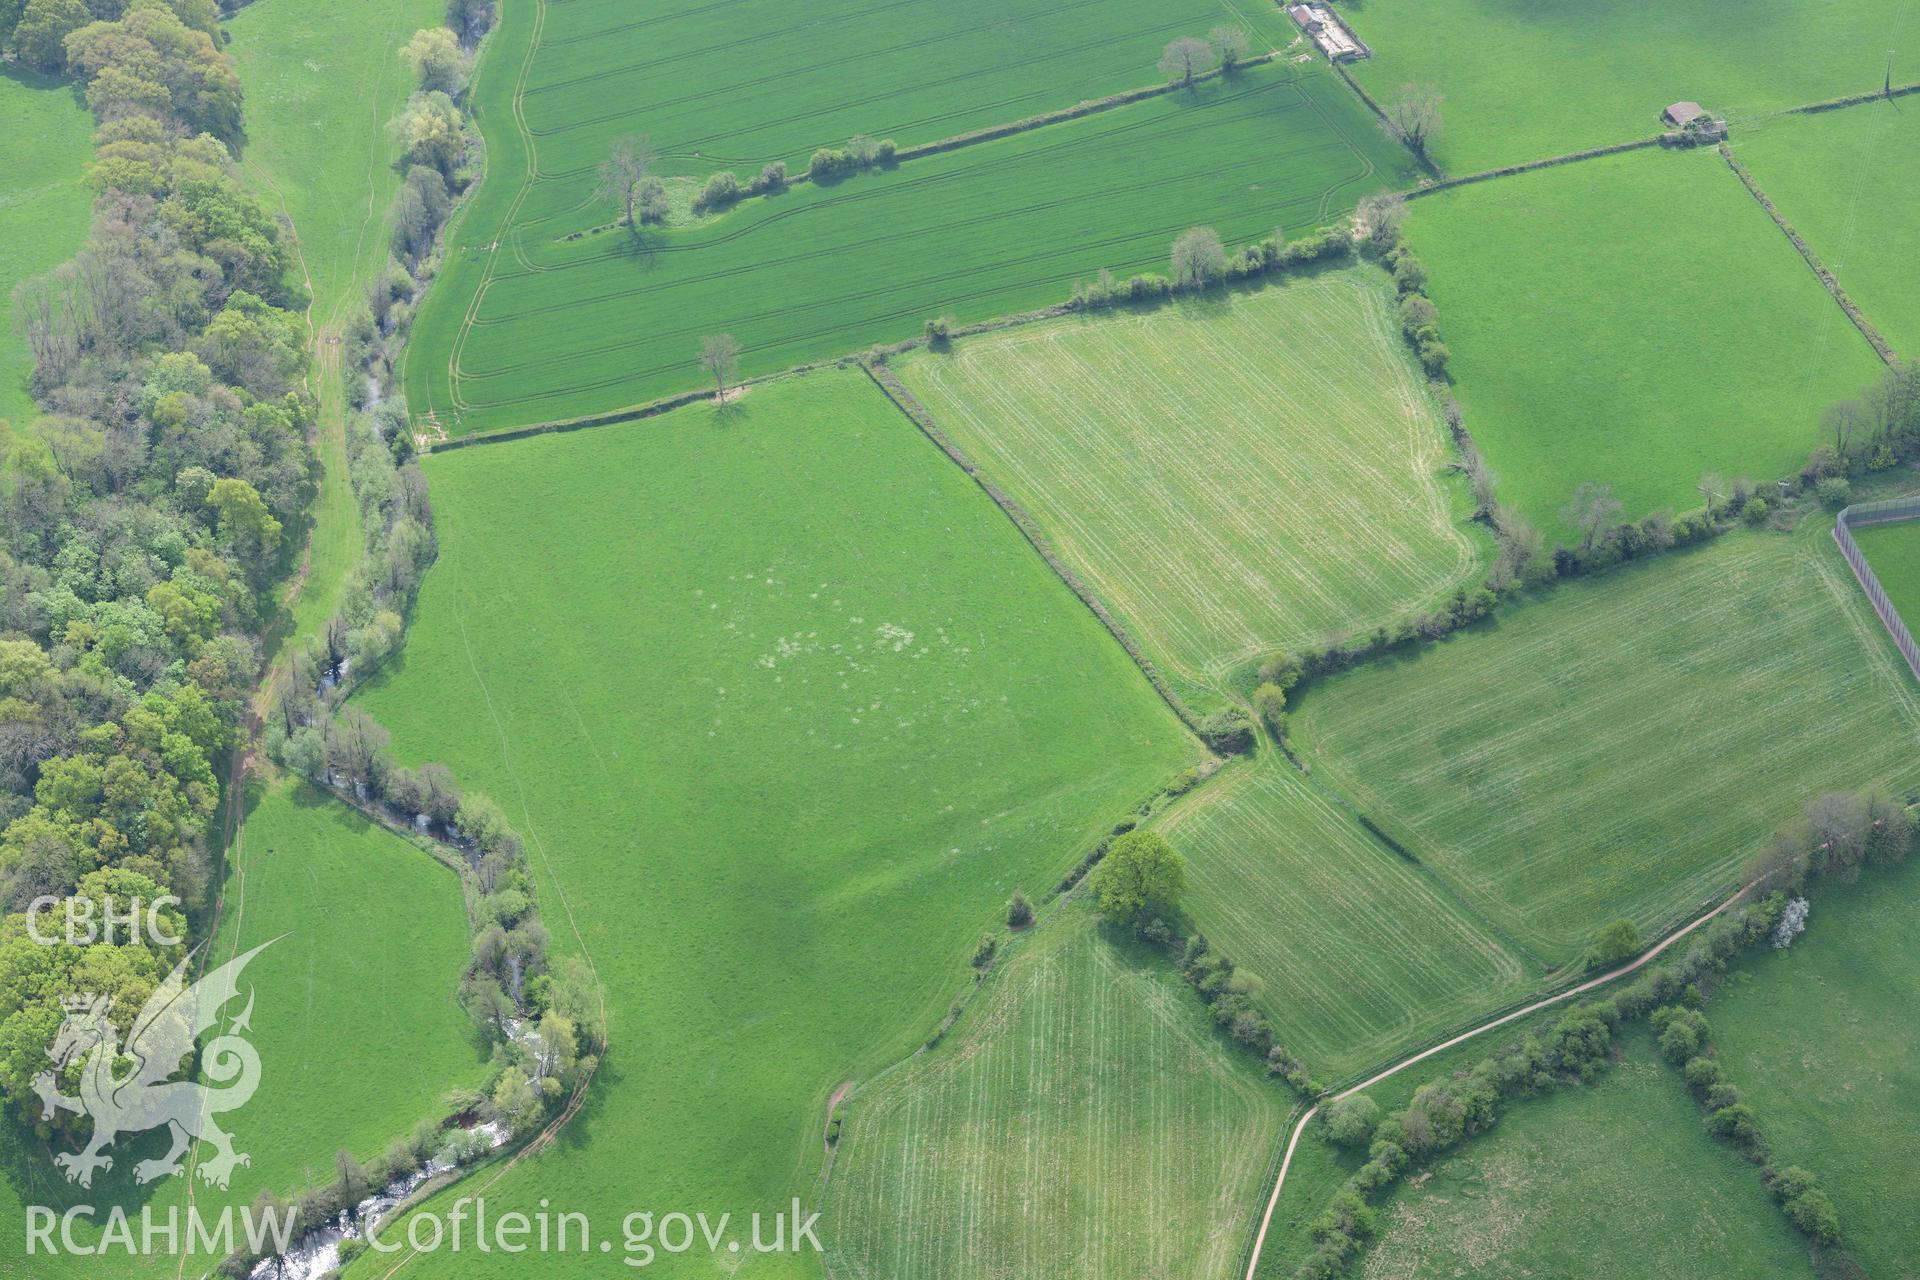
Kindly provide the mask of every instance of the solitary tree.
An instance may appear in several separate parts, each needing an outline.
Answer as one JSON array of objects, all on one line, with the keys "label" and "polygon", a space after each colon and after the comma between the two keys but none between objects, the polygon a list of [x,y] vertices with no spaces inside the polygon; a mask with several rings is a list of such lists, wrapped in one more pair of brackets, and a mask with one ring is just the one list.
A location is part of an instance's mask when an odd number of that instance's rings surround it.
[{"label": "solitary tree", "polygon": [[1610,484],[1582,483],[1576,490],[1570,502],[1560,513],[1563,521],[1579,529],[1582,535],[1582,551],[1590,550],[1601,532],[1617,520],[1623,509],[1623,504],[1613,497]]},{"label": "solitary tree", "polygon": [[1442,123],[1440,107],[1445,97],[1437,87],[1409,83],[1402,86],[1384,107],[1388,132],[1411,149],[1422,161],[1428,160],[1428,146],[1441,133]]},{"label": "solitary tree", "polygon": [[419,29],[399,53],[414,72],[422,90],[438,90],[455,96],[464,88],[469,70],[469,59],[453,31],[445,27]]},{"label": "solitary tree", "polygon": [[1216,64],[1216,55],[1211,45],[1198,37],[1184,36],[1174,39],[1165,46],[1158,67],[1163,74],[1179,79],[1182,84],[1190,85],[1196,76],[1212,69]]},{"label": "solitary tree", "polygon": [[1405,197],[1391,193],[1382,193],[1361,198],[1357,206],[1356,215],[1371,243],[1379,250],[1391,248],[1397,241],[1406,212]]},{"label": "solitary tree", "polygon": [[1708,472],[1703,474],[1699,483],[1696,487],[1703,495],[1706,508],[1711,515],[1716,505],[1726,493],[1726,487],[1722,478],[1718,473]]},{"label": "solitary tree", "polygon": [[1325,1118],[1327,1138],[1332,1142],[1343,1147],[1363,1148],[1370,1142],[1380,1117],[1380,1109],[1372,1099],[1363,1093],[1356,1093],[1340,1099],[1329,1106]]},{"label": "solitary tree", "polygon": [[737,368],[740,346],[731,335],[721,334],[707,337],[702,341],[700,363],[716,381],[717,399],[725,400],[728,381],[732,378]]},{"label": "solitary tree", "polygon": [[43,72],[58,73],[67,67],[65,37],[90,23],[91,15],[83,0],[29,0],[19,15],[11,37],[11,55],[20,63]]},{"label": "solitary tree", "polygon": [[630,227],[635,226],[635,205],[656,156],[646,135],[625,135],[612,141],[608,158],[597,167],[598,181],[594,194],[596,200],[618,200],[623,207],[625,224]]},{"label": "solitary tree", "polygon": [[1007,920],[1010,927],[1017,929],[1024,928],[1033,921],[1033,911],[1023,893],[1016,891],[1008,903]]},{"label": "solitary tree", "polygon": [[1176,908],[1185,888],[1184,858],[1155,832],[1136,830],[1117,838],[1094,872],[1090,885],[1103,912],[1121,922],[1134,923],[1153,915],[1166,915]]},{"label": "solitary tree", "polygon": [[1249,38],[1247,32],[1240,27],[1224,24],[1209,30],[1207,41],[1215,58],[1224,69],[1231,71],[1247,55],[1249,48]]},{"label": "solitary tree", "polygon": [[1638,953],[1642,945],[1641,935],[1632,921],[1622,918],[1611,922],[1601,930],[1590,954],[1590,967],[1601,968],[1622,963]]},{"label": "solitary tree", "polygon": [[1847,398],[1828,406],[1822,415],[1822,429],[1832,437],[1836,454],[1843,463],[1850,458],[1855,437],[1867,424],[1870,416],[1866,403],[1859,399]]},{"label": "solitary tree", "polygon": [[1176,281],[1184,286],[1199,287],[1226,274],[1226,256],[1222,242],[1216,231],[1208,227],[1193,227],[1176,238],[1171,248],[1171,268]]}]

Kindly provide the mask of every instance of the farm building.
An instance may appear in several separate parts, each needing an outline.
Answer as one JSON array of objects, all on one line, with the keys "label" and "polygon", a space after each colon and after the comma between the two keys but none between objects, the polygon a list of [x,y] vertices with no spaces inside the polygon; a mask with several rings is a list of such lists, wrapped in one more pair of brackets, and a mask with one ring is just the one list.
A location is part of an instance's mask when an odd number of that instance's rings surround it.
[{"label": "farm building", "polygon": [[1334,14],[1326,5],[1294,4],[1287,11],[1296,23],[1322,50],[1334,62],[1348,62],[1367,57],[1371,51]]},{"label": "farm building", "polygon": [[1682,128],[1705,115],[1704,109],[1696,102],[1689,100],[1674,102],[1662,112],[1662,119],[1672,126]]}]

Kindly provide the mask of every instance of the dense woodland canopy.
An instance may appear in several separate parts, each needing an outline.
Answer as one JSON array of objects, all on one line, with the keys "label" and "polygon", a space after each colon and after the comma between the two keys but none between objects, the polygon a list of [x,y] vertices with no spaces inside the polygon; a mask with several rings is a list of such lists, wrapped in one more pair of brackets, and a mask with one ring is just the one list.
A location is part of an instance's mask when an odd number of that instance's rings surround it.
[{"label": "dense woodland canopy", "polygon": [[316,408],[305,387],[305,299],[288,280],[288,251],[273,220],[235,178],[234,157],[242,139],[240,84],[220,44],[212,0],[0,0],[0,43],[15,61],[77,78],[98,123],[89,181],[96,195],[94,225],[77,258],[18,289],[14,315],[34,354],[35,420],[0,425],[0,911],[0,1092],[32,1124],[41,1116],[30,1082],[62,1014],[55,995],[74,988],[114,994],[113,1016],[123,1030],[182,949],[140,941],[45,947],[28,938],[23,910],[40,896],[127,900],[176,895],[189,915],[205,910],[210,886],[208,834],[219,800],[221,766],[261,659],[261,641],[315,475],[307,434]]}]

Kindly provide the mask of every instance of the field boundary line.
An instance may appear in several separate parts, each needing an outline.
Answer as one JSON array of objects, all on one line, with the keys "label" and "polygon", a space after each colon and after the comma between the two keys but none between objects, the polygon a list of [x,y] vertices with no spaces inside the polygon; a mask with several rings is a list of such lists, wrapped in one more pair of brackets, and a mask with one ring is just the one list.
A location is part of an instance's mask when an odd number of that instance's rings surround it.
[{"label": "field boundary line", "polygon": [[1845,96],[1786,109],[1779,114],[1815,114],[1842,109],[1881,100],[1890,100],[1920,92],[1920,82],[1910,82],[1870,92]]},{"label": "field boundary line", "polygon": [[1920,680],[1920,650],[1906,624],[1899,615],[1853,536],[1852,527],[1857,519],[1862,526],[1896,523],[1920,518],[1920,495],[1849,505],[1836,516],[1832,534],[1853,574],[1916,680]]},{"label": "field boundary line", "polygon": [[1445,177],[1433,183],[1407,191],[1403,198],[1411,200],[1460,187],[1539,170],[1662,145],[1666,134],[1657,134],[1637,139],[1596,147],[1453,177]]},{"label": "field boundary line", "polygon": [[930,413],[883,363],[862,361],[860,366],[890,402],[987,494],[1070,591],[1093,613],[1138,667],[1171,710],[1206,745],[1199,718],[1172,687],[1124,627],[1080,578],[1060,559],[1037,523],[1015,500],[986,478],[967,454],[939,426]]},{"label": "field boundary line", "polygon": [[[1736,158],[1728,144],[1722,141],[1716,148],[1728,167],[1796,250],[1852,324],[1866,340],[1884,364],[1893,366],[1898,358],[1889,344],[1823,263],[1806,240],[1794,229],[1743,163]],[[1916,676],[1920,676],[1920,667],[1916,667]]]},{"label": "field boundary line", "polygon": [[[1119,91],[1101,98],[1085,99],[1071,105],[1015,120],[986,126],[897,149],[891,162],[874,168],[891,169],[904,162],[945,153],[1084,118],[1190,88],[1202,82],[1226,78],[1241,71],[1275,62],[1283,51],[1273,50],[1239,59],[1231,69],[1223,67],[1195,73],[1190,83],[1180,79]],[[554,237],[554,242],[571,242],[620,229],[625,223],[618,219]],[[807,170],[786,178],[778,192],[804,185],[833,186],[857,174],[837,176],[829,183],[821,183]],[[777,191],[740,197],[729,208],[736,208],[753,200],[766,200]]]},{"label": "field boundary line", "polygon": [[[1446,180],[1446,175],[1431,159],[1407,144],[1393,125],[1385,110],[1351,75],[1342,63],[1328,62],[1334,72],[1371,112],[1392,138],[1404,148],[1417,165],[1437,182]],[[1276,6],[1284,11],[1287,7],[1285,0],[1275,0]]]},{"label": "field boundary line", "polygon": [[[1399,193],[1408,201],[1459,187],[1538,170],[1658,146],[1676,146],[1668,140],[1676,135],[1673,130],[1619,143],[1609,144],[1457,176],[1447,176],[1435,170],[1437,181]],[[1880,90],[1786,108],[1750,119],[1764,119],[1782,116],[1822,113],[1899,97],[1920,92],[1920,81]],[[1383,112],[1341,68],[1336,68],[1375,113],[1385,119]],[[1683,144],[1677,149],[1691,149]]]},{"label": "field boundary line", "polygon": [[1636,972],[1673,945],[1742,899],[1758,881],[1742,886],[1717,905],[1670,934],[1630,962],[1559,993],[1544,997],[1404,1058],[1337,1093],[1326,1095],[1300,1117],[1290,1136],[1280,1163],[1280,1170],[1257,1231],[1244,1275],[1246,1280],[1254,1280],[1264,1244],[1296,1148],[1302,1134],[1323,1103],[1335,1102],[1375,1085],[1435,1055],[1478,1036]]}]

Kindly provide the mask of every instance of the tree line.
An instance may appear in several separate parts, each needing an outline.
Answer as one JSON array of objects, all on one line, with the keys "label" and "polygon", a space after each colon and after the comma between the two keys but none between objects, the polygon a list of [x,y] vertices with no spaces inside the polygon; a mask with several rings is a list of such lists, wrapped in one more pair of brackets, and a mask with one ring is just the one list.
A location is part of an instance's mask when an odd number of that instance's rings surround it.
[{"label": "tree line", "polygon": [[300,384],[307,363],[302,291],[287,279],[288,254],[274,221],[237,180],[233,161],[243,128],[239,80],[222,50],[212,0],[30,0],[0,6],[0,46],[19,64],[78,79],[97,122],[86,179],[94,195],[92,226],[76,258],[17,289],[13,312],[33,356],[33,419],[0,427],[0,913],[0,1097],[44,1138],[72,1118],[44,1119],[30,1083],[62,1018],[57,993],[82,988],[114,997],[113,1016],[121,1032],[184,952],[145,937],[79,946],[42,946],[27,935],[23,909],[42,895],[102,906],[174,895],[184,904],[177,923],[203,923],[212,879],[208,828],[220,801],[220,769],[260,664],[261,644],[315,480],[307,438],[316,407]]},{"label": "tree line", "polygon": [[1368,1157],[1309,1228],[1315,1248],[1295,1272],[1297,1280],[1327,1280],[1347,1273],[1378,1226],[1376,1204],[1396,1181],[1496,1122],[1506,1102],[1567,1084],[1589,1082],[1609,1066],[1612,1037],[1625,1022],[1648,1019],[1661,1057],[1676,1068],[1701,1108],[1703,1130],[1731,1145],[1759,1168],[1761,1182],[1791,1224],[1827,1253],[1822,1264],[1846,1273],[1839,1213],[1814,1174],[1798,1166],[1776,1167],[1760,1119],[1731,1080],[1726,1064],[1714,1051],[1704,1009],[1720,988],[1730,967],[1744,953],[1763,944],[1786,945],[1805,923],[1806,897],[1823,878],[1849,883],[1866,869],[1896,865],[1908,858],[1915,839],[1915,820],[1905,805],[1885,793],[1873,790],[1819,794],[1754,857],[1743,874],[1747,887],[1743,900],[1695,933],[1677,959],[1661,959],[1609,995],[1571,1006],[1546,1032],[1519,1035],[1466,1072],[1455,1072],[1420,1086],[1407,1109],[1381,1120],[1379,1106],[1361,1093],[1331,1102],[1322,1112],[1321,1135],[1335,1145],[1367,1152]]}]

